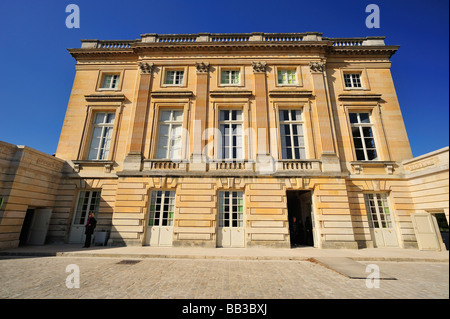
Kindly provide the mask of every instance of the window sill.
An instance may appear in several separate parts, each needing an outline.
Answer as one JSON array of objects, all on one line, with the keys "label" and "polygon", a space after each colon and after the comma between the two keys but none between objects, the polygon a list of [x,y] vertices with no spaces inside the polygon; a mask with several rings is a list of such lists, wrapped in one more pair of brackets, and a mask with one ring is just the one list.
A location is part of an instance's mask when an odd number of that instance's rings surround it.
[{"label": "window sill", "polygon": [[106,173],[110,173],[115,163],[114,161],[110,160],[72,160],[72,161],[74,165],[73,167],[75,172],[79,173],[82,168],[85,167],[104,167],[104,172]]},{"label": "window sill", "polygon": [[354,173],[358,175],[363,174],[364,169],[377,168],[384,168],[386,174],[391,175],[394,173],[394,169],[395,163],[394,161],[380,161],[374,160],[376,161],[353,161],[349,162],[352,168],[353,172]]}]

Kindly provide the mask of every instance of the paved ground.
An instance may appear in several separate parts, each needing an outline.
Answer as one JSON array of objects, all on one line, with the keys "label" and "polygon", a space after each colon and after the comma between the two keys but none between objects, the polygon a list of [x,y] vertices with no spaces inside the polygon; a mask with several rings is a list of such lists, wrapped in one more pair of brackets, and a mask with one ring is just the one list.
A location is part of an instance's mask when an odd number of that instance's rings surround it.
[{"label": "paved ground", "polygon": [[[255,260],[217,259],[151,258],[133,259],[138,262],[134,264],[117,264],[122,260],[131,258],[93,257],[21,257],[1,256],[0,261],[0,298],[157,298],[168,299],[181,298],[192,299],[227,298],[231,299],[324,298],[449,298],[449,262],[426,262],[358,261],[364,265],[376,264],[382,272],[392,275],[398,280],[380,280],[380,288],[367,288],[365,279],[350,279],[312,261],[300,260]],[[67,288],[66,283],[67,276],[74,276],[72,271],[66,272],[66,267],[71,264],[79,266],[80,276],[79,288]]]}]

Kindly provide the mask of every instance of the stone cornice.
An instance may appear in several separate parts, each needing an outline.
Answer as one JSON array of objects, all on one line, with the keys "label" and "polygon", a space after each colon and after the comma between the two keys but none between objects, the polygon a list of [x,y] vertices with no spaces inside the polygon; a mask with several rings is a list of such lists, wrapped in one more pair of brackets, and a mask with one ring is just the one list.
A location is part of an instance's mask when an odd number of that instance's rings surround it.
[{"label": "stone cornice", "polygon": [[303,98],[308,98],[312,96],[312,91],[300,90],[273,90],[269,91],[269,96],[272,97],[286,97]]},{"label": "stone cornice", "polygon": [[224,97],[222,98],[233,97],[244,97],[248,98],[252,96],[252,91],[244,90],[212,90],[214,91],[210,91],[210,96],[213,97],[217,98]]},{"label": "stone cornice", "polygon": [[100,93],[98,94],[93,94],[85,95],[85,97],[86,101],[91,102],[102,102],[106,101],[111,102],[121,102],[125,100],[125,95],[123,94],[116,94],[104,93]]},{"label": "stone cornice", "polygon": [[155,91],[151,92],[151,97],[156,98],[189,98],[193,96],[193,92],[191,91]]},{"label": "stone cornice", "polygon": [[365,101],[374,100],[376,101],[381,100],[382,95],[380,94],[357,93],[356,93],[346,93],[342,94],[338,94],[338,99],[341,101]]}]

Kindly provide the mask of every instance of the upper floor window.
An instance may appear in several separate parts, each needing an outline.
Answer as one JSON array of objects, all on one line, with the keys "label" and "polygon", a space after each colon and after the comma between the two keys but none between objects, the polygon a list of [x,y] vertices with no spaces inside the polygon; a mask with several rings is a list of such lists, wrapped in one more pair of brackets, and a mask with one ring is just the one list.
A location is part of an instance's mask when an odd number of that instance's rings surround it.
[{"label": "upper floor window", "polygon": [[221,134],[221,145],[219,148],[219,154],[218,158],[228,160],[243,159],[243,119],[242,110],[221,110],[219,116],[219,126]]},{"label": "upper floor window", "polygon": [[377,154],[373,132],[373,125],[370,119],[370,114],[365,112],[359,113],[349,113],[354,145],[356,154],[357,160],[377,160]]},{"label": "upper floor window", "polygon": [[303,132],[302,110],[280,110],[279,113],[280,131],[281,143],[282,159],[305,159],[306,157],[304,137]]},{"label": "upper floor window", "polygon": [[360,73],[344,73],[344,83],[346,88],[362,88],[361,75]]},{"label": "upper floor window", "polygon": [[113,129],[115,117],[115,113],[97,113],[94,120],[93,127],[92,135],[88,157],[89,160],[107,160],[108,158],[110,147]]},{"label": "upper floor window", "polygon": [[100,89],[118,89],[119,85],[119,81],[120,75],[118,74],[104,74],[103,77]]},{"label": "upper floor window", "polygon": [[240,83],[240,71],[238,70],[222,70],[221,73],[221,84],[226,85],[239,85]]},{"label": "upper floor window", "polygon": [[183,85],[184,77],[184,70],[169,70],[167,71],[166,71],[164,84],[167,85]]},{"label": "upper floor window", "polygon": [[297,76],[296,69],[282,69],[278,70],[278,84],[281,85],[296,85],[297,83]]},{"label": "upper floor window", "polygon": [[158,142],[158,146],[156,156],[157,159],[181,159],[182,130],[183,120],[183,111],[179,109],[175,109],[171,110],[162,110],[160,113],[159,127]]}]

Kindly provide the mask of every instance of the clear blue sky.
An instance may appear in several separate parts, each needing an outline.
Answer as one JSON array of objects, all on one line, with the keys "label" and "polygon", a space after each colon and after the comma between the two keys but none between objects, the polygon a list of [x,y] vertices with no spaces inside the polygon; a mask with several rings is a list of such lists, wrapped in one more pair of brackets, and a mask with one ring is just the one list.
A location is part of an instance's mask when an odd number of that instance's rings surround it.
[{"label": "clear blue sky", "polygon": [[[350,1],[326,0],[319,1],[255,0],[210,0],[206,1],[184,0],[161,1],[145,0],[108,1],[80,0],[41,0],[37,1],[0,0],[0,107],[1,111],[0,140],[15,144],[26,145],[50,154],[55,153],[75,73],[75,61],[65,49],[80,47],[80,39],[136,39],[145,33],[157,33],[161,34],[210,32],[215,33],[250,32],[296,32],[317,31],[328,37],[352,37],[384,35],[388,44],[402,46],[392,58],[392,73],[414,157],[449,145],[449,2],[445,0],[397,1],[358,0]],[[369,3],[376,3],[380,9],[381,24],[379,29],[368,29],[365,25],[366,14],[365,9]],[[80,7],[80,29],[69,29],[65,27],[66,6],[73,3]]]}]

